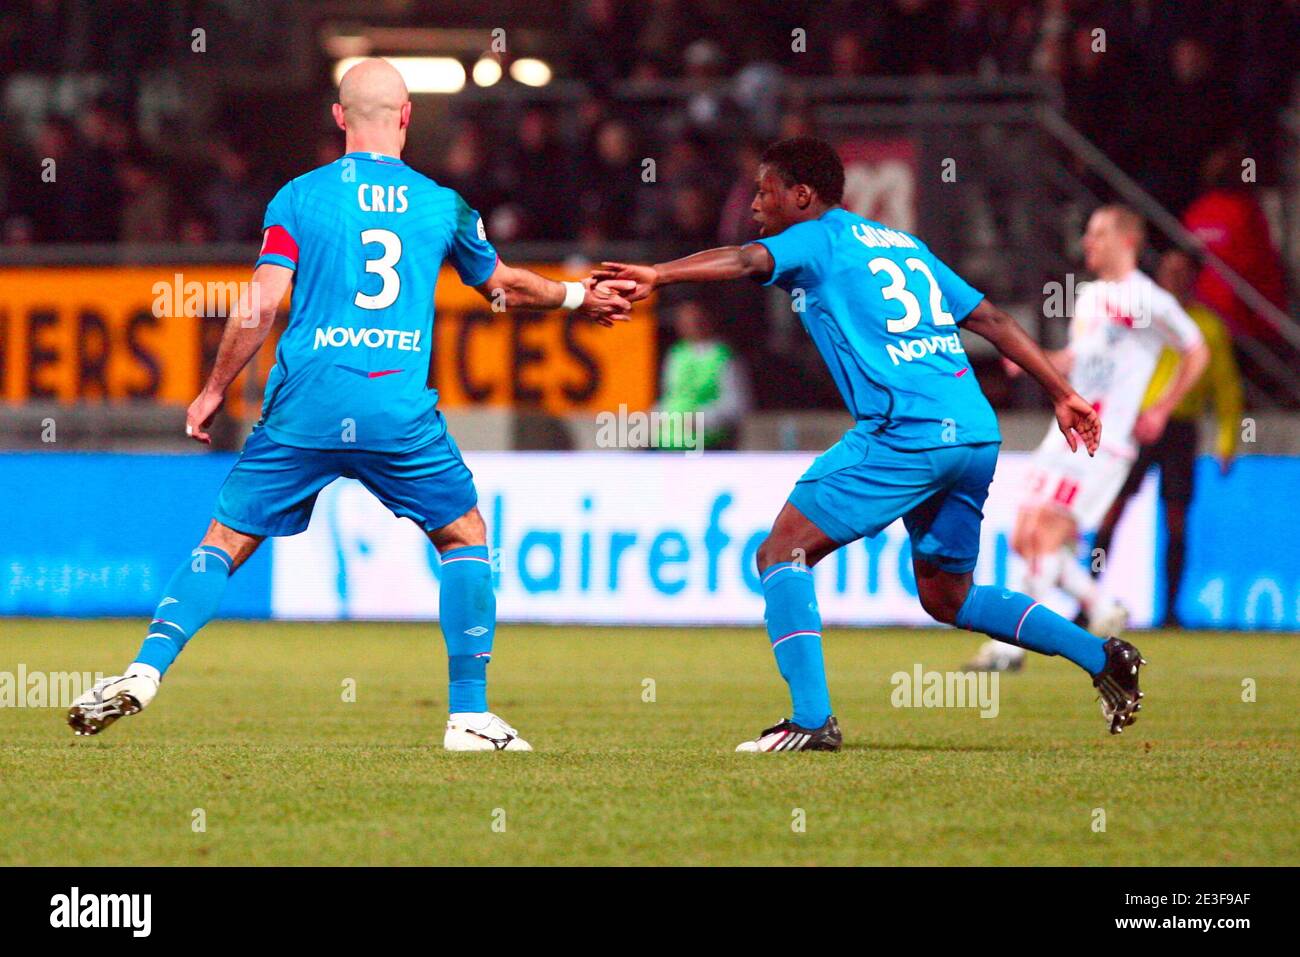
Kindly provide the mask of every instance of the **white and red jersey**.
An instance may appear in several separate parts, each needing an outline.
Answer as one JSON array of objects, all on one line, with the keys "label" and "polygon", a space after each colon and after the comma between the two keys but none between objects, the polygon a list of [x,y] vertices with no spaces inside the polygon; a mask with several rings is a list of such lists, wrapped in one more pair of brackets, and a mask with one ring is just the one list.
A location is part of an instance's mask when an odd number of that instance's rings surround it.
[{"label": "white and red jersey", "polygon": [[1136,268],[1120,281],[1090,281],[1079,290],[1070,327],[1070,349],[1073,359],[1069,381],[1076,391],[1099,411],[1102,423],[1101,447],[1128,460],[1136,457],[1137,447],[1132,432],[1161,351],[1166,346],[1183,353],[1204,341],[1199,329],[1173,296]]}]

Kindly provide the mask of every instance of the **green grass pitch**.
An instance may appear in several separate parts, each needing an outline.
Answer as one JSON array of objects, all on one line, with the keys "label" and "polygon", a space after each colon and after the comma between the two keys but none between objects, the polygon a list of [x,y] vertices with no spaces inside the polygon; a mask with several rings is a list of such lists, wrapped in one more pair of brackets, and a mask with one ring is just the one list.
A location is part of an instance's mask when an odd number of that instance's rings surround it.
[{"label": "green grass pitch", "polygon": [[[977,637],[951,631],[830,629],[825,651],[847,748],[839,754],[740,755],[732,749],[783,713],[785,693],[761,630],[502,626],[497,639],[490,704],[534,743],[535,754],[447,754],[440,749],[445,707],[445,661],[436,624],[215,622],[190,644],[151,708],[92,739],[75,739],[53,708],[0,708],[0,864],[121,865],[160,864],[534,864],[983,865],[1300,864],[1300,636],[1152,633],[1134,637],[1152,664],[1143,673],[1148,706],[1127,734],[1107,736],[1086,676],[1064,660],[1032,657],[1024,673],[1001,677],[999,716],[982,719],[976,710],[894,708],[890,676],[897,671],[956,669],[977,646]],[[116,671],[139,645],[141,622],[0,621],[0,671]],[[1243,702],[1243,680],[1253,679],[1257,701]],[[356,702],[344,701],[346,679],[355,681]]]}]

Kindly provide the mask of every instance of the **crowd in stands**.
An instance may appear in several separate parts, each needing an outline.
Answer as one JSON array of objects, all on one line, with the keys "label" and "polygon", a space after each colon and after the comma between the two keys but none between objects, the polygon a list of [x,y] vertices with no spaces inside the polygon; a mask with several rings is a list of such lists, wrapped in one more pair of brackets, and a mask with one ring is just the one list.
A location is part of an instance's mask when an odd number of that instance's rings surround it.
[{"label": "crowd in stands", "polygon": [[[498,239],[593,240],[654,238],[687,244],[749,238],[749,186],[761,141],[811,129],[810,115],[789,91],[799,77],[1048,75],[1060,83],[1071,120],[1175,213],[1182,213],[1201,193],[1206,159],[1230,142],[1257,160],[1261,178],[1275,176],[1279,112],[1290,96],[1300,42],[1300,0],[927,0],[642,0],[575,0],[568,7],[568,53],[558,58],[558,76],[583,80],[589,93],[580,104],[506,109],[452,105],[435,140],[415,150],[409,161],[472,198]],[[24,124],[6,122],[0,135],[0,239],[5,243],[255,241],[264,204],[292,161],[304,168],[337,155],[339,137],[322,133],[322,142],[291,145],[242,135],[236,124],[212,129],[205,141],[177,143],[143,135],[122,95],[102,95],[89,103]],[[69,71],[67,46],[50,43],[51,31],[70,28],[61,0],[9,3],[0,25],[0,80]],[[689,90],[685,109],[644,114],[617,97],[621,91],[660,79],[683,80]],[[82,44],[85,68],[112,71],[112,49],[127,42],[106,26],[107,40]],[[656,160],[652,175],[671,189],[644,190],[647,157]],[[52,183],[41,179],[42,163],[53,159],[59,173]],[[106,0],[104,8],[136,6],[135,0]],[[322,104],[330,98],[322,64]],[[434,16],[438,4],[415,4]]]}]

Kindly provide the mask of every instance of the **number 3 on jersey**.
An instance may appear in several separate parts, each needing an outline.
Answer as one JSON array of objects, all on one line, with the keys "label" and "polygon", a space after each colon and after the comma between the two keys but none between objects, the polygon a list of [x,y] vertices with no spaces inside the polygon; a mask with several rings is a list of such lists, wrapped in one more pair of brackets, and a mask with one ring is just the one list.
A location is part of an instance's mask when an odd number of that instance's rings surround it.
[{"label": "number 3 on jersey", "polygon": [[392,305],[398,297],[400,290],[400,278],[394,267],[401,257],[402,249],[400,238],[388,229],[371,228],[361,231],[360,238],[363,245],[378,244],[384,248],[379,258],[367,259],[365,266],[366,272],[379,275],[383,281],[378,294],[370,295],[358,292],[353,301],[358,307],[374,310],[384,309]]},{"label": "number 3 on jersey", "polygon": [[[886,320],[887,332],[895,334],[909,332],[920,323],[922,316],[920,301],[907,287],[908,278],[901,267],[891,258],[879,257],[868,262],[868,267],[875,276],[884,271],[890,282],[880,291],[885,300],[896,300],[903,304],[905,312],[901,318]],[[942,293],[928,265],[920,259],[913,257],[904,261],[908,269],[923,276],[929,286],[929,308],[935,326],[955,325],[955,318],[942,307]]]}]

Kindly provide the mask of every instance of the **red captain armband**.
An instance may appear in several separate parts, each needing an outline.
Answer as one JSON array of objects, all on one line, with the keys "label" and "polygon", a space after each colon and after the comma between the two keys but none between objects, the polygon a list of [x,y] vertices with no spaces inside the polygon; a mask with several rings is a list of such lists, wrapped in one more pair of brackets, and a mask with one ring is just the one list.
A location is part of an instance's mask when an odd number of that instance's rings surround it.
[{"label": "red captain armband", "polygon": [[265,229],[263,242],[259,255],[259,260],[269,256],[278,256],[286,258],[296,265],[299,257],[299,250],[297,244],[289,233],[283,226],[273,225]]}]

